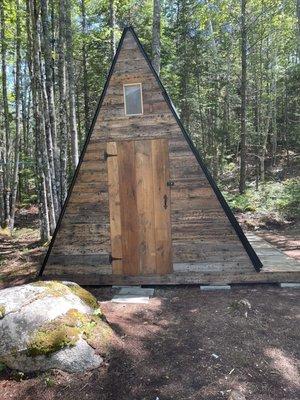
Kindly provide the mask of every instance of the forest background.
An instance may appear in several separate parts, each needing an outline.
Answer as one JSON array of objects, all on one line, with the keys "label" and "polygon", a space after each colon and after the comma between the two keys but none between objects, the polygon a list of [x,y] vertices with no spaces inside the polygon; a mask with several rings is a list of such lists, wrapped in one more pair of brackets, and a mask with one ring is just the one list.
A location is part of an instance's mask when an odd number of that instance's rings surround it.
[{"label": "forest background", "polygon": [[46,243],[53,232],[101,93],[122,29],[129,25],[134,27],[173,101],[187,130],[188,130],[227,199],[235,211],[260,215],[260,220],[271,218],[276,221],[296,222],[300,217],[300,187],[299,174],[300,156],[300,0],[162,0],[0,0],[1,69],[0,106],[0,220],[2,231],[14,232],[16,211],[34,206],[38,208],[40,237]]}]

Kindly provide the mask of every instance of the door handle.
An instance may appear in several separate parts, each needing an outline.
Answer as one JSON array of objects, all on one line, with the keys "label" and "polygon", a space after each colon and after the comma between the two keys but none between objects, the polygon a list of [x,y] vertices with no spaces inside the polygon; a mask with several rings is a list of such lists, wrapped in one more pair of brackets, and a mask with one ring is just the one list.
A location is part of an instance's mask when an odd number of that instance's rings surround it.
[{"label": "door handle", "polygon": [[167,209],[168,205],[167,201],[168,203],[168,197],[165,193],[164,198],[164,208]]}]

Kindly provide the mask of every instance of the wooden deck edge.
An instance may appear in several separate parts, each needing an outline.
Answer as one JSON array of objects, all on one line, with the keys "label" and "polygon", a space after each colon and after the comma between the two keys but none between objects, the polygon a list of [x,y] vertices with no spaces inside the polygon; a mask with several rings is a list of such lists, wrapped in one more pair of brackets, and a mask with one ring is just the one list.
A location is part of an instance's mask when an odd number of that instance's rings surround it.
[{"label": "wooden deck edge", "polygon": [[190,284],[232,284],[275,283],[296,282],[300,282],[300,271],[292,271],[290,272],[264,272],[248,274],[227,274],[221,275],[197,273],[189,274],[173,274],[161,276],[158,275],[140,276],[102,275],[98,274],[88,274],[88,276],[75,274],[69,275],[56,275],[45,274],[39,279],[46,280],[58,280],[73,281],[84,286],[125,285],[167,285]]}]

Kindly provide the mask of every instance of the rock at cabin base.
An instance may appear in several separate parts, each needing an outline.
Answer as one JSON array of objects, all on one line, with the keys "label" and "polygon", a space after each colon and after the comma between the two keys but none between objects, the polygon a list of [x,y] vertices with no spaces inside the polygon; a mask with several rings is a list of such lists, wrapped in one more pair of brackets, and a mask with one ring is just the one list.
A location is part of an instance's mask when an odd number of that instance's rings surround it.
[{"label": "rock at cabin base", "polygon": [[96,300],[91,294],[74,283],[49,281],[50,282],[39,282],[1,290],[0,295],[0,361],[10,368],[25,372],[45,371],[51,369],[59,369],[69,372],[83,372],[97,367],[103,362],[103,358],[98,354],[105,354],[109,347],[109,343],[112,331],[107,323],[103,320]]}]

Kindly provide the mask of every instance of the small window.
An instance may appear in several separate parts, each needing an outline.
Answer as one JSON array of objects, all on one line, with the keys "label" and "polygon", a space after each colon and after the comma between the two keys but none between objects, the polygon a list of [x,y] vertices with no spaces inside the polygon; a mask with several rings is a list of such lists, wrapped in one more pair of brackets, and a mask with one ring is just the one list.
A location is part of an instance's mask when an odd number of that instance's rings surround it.
[{"label": "small window", "polygon": [[143,114],[142,97],[142,86],[139,82],[138,84],[128,84],[124,85],[124,93],[125,113],[127,115],[138,115]]}]

